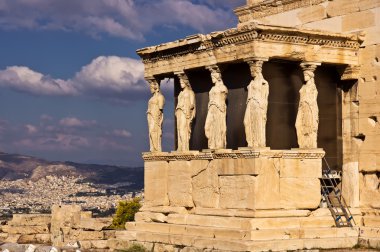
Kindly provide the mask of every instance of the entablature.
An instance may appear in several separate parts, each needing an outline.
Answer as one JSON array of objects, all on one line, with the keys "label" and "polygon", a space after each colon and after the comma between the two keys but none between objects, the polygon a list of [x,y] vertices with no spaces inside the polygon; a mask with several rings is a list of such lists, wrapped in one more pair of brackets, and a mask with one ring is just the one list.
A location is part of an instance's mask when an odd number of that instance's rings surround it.
[{"label": "entablature", "polygon": [[318,31],[267,25],[252,22],[239,27],[219,32],[215,32],[205,35],[201,34],[189,36],[184,39],[138,50],[137,52],[142,59],[145,65],[145,75],[150,76],[164,74],[189,69],[205,67],[211,65],[233,62],[245,61],[251,58],[260,57],[272,59],[284,59],[292,61],[313,61],[323,63],[347,65],[358,65],[358,56],[357,52],[360,46],[361,41],[358,35],[350,34],[341,34]]}]

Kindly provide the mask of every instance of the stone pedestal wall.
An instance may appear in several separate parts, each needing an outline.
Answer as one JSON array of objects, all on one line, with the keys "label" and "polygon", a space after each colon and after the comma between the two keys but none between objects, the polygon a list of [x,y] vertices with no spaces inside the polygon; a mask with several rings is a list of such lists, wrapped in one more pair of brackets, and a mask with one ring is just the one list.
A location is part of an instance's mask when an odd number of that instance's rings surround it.
[{"label": "stone pedestal wall", "polygon": [[321,160],[324,154],[324,150],[298,150],[278,151],[265,149],[259,151],[249,150],[241,151],[221,150],[213,152],[169,153],[145,154],[145,199],[144,206],[162,206],[196,208],[229,209],[249,209],[254,210],[277,209],[316,209],[319,205],[321,198],[320,181],[322,165]]}]

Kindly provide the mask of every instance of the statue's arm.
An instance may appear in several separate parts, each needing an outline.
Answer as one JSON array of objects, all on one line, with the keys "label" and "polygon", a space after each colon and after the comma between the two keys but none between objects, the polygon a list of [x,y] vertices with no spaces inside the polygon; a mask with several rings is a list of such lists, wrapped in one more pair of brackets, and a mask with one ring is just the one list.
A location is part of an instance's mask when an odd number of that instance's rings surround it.
[{"label": "statue's arm", "polygon": [[192,92],[190,97],[191,109],[192,113],[191,118],[195,118],[196,112],[196,103],[195,96],[194,92]]},{"label": "statue's arm", "polygon": [[162,94],[159,96],[158,103],[159,109],[163,111],[163,110],[165,103],[165,99],[163,95]]}]

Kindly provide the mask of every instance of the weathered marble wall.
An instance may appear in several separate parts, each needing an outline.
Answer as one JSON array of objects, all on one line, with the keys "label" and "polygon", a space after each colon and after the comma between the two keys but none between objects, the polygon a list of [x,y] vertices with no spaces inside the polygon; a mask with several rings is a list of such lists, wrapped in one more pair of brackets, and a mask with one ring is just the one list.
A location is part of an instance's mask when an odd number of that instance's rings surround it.
[{"label": "weathered marble wall", "polygon": [[[203,153],[195,153],[190,159],[176,160],[176,153],[170,158],[161,161],[153,160],[145,162],[145,199],[144,206],[162,206],[196,208],[233,209],[314,209],[318,207],[321,199],[320,182],[322,164],[321,159],[325,153],[321,150],[305,151],[300,152],[296,150],[283,151],[263,150],[254,154],[250,152],[251,158],[232,157],[243,152],[226,152],[222,151],[206,155],[214,155],[219,158],[209,160],[197,157]],[[153,158],[160,158],[160,153]]]}]

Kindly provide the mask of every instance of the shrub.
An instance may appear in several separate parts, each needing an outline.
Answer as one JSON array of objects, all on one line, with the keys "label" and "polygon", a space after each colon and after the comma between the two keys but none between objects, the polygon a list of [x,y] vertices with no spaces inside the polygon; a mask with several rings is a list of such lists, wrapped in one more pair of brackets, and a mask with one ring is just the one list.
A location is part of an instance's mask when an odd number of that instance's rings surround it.
[{"label": "shrub", "polygon": [[142,245],[138,244],[133,244],[133,245],[129,247],[126,251],[127,252],[145,252],[147,251]]},{"label": "shrub", "polygon": [[112,223],[111,228],[122,229],[126,228],[124,227],[126,222],[134,221],[135,214],[138,212],[142,205],[140,203],[141,199],[139,198],[133,198],[132,200],[122,201],[119,202],[115,215],[114,215]]},{"label": "shrub", "polygon": [[139,244],[135,244],[137,243],[134,244],[130,246],[126,249],[121,250],[117,250],[115,251],[122,252],[147,252],[148,250],[143,246]]}]

